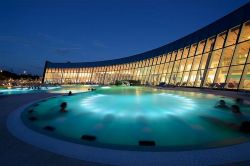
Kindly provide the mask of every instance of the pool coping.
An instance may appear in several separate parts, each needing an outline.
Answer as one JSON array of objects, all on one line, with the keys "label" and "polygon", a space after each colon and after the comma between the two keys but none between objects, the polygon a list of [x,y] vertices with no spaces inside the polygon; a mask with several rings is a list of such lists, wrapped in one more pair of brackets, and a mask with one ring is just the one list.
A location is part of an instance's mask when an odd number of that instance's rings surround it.
[{"label": "pool coping", "polygon": [[222,89],[224,90],[214,89],[205,88],[183,87],[166,87],[152,86],[148,86],[151,88],[161,90],[168,90],[179,91],[190,92],[201,93],[217,95],[226,97],[234,99],[239,98],[240,98],[244,99],[244,103],[250,105],[250,91],[234,91],[228,90]]},{"label": "pool coping", "polygon": [[53,137],[48,136],[35,131],[27,127],[23,122],[21,118],[22,113],[26,107],[39,101],[51,98],[49,97],[30,102],[22,106],[10,113],[7,120],[7,127],[11,134],[23,141],[27,143],[45,150],[62,155],[68,157],[85,161],[96,162],[105,164],[120,165],[181,165],[185,164],[192,165],[205,165],[224,164],[229,163],[249,160],[250,148],[250,142],[233,145],[226,147],[215,148],[200,150],[172,151],[135,151],[123,150],[109,149],[91,146],[80,144],[75,143],[57,139]]}]

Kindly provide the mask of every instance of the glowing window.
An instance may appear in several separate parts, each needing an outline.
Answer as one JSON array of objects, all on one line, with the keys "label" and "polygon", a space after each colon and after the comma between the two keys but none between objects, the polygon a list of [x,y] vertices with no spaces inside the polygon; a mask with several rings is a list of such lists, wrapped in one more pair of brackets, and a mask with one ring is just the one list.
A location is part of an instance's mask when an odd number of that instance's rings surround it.
[{"label": "glowing window", "polygon": [[210,37],[212,38],[207,39],[206,47],[205,48],[204,53],[212,51],[214,45],[215,39],[215,37]]},{"label": "glowing window", "polygon": [[242,28],[240,36],[239,41],[240,42],[247,40],[249,40],[250,38],[250,21],[246,21],[248,22],[244,23]]},{"label": "glowing window", "polygon": [[232,64],[233,65],[243,64],[245,63],[249,52],[250,46],[250,41],[246,41],[246,42],[241,43],[237,45],[233,59]]},{"label": "glowing window", "polygon": [[229,30],[227,38],[225,45],[226,46],[227,46],[235,44],[238,36],[239,30],[239,26],[238,26],[236,27],[235,27]]},{"label": "glowing window", "polygon": [[226,31],[223,32],[217,35],[216,42],[214,48],[214,50],[219,49],[223,47],[226,36]]}]

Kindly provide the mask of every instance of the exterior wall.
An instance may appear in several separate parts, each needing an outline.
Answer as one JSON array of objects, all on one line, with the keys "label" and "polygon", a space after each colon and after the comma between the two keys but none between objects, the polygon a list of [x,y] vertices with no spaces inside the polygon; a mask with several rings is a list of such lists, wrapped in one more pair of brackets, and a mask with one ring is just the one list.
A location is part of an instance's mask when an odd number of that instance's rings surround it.
[{"label": "exterior wall", "polygon": [[157,85],[162,82],[179,86],[196,87],[221,88],[223,87],[227,89],[239,89],[250,90],[250,57],[249,53],[250,47],[250,20],[234,27],[226,29],[218,34],[205,39],[167,53],[159,55],[155,55],[155,57],[147,58],[141,60],[128,63],[89,67],[72,67],[68,68],[62,67],[46,67],[45,71],[44,82],[49,83],[57,83],[61,84],[68,83],[86,83],[109,84],[113,83],[117,80],[140,80],[142,84],[148,84]]}]

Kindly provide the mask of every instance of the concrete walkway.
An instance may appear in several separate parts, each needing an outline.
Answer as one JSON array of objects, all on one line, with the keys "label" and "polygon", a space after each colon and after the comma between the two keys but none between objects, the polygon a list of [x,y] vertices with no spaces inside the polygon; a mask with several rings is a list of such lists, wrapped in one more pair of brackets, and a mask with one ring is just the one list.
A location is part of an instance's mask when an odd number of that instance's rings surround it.
[{"label": "concrete walkway", "polygon": [[6,121],[8,116],[11,111],[15,110],[19,107],[32,101],[56,95],[57,94],[53,94],[38,93],[36,94],[24,94],[20,95],[0,96],[0,165],[5,166],[21,166],[19,165],[28,166],[68,166],[70,165],[75,166],[80,165],[89,166],[93,166],[102,165],[96,163],[86,162],[61,156],[47,151],[42,150],[34,146],[25,143],[17,139],[9,133],[6,127]]},{"label": "concrete walkway", "polygon": [[236,91],[222,90],[210,89],[192,88],[176,87],[161,87],[153,86],[152,88],[167,90],[181,91],[190,92],[194,92],[210,94],[219,95],[231,98],[239,98],[244,99],[244,103],[249,104],[250,104],[250,92]]}]

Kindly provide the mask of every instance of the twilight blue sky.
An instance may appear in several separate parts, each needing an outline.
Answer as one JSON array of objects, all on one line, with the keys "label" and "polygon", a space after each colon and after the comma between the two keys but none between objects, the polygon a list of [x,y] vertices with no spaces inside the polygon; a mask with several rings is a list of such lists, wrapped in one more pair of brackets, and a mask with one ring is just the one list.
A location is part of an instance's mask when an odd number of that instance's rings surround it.
[{"label": "twilight blue sky", "polygon": [[104,60],[118,58],[128,56],[149,50],[171,42],[199,29],[236,9],[250,0],[125,0],[22,0],[0,0],[0,68],[7,69],[19,73],[26,69],[28,73],[37,74],[42,74],[45,61],[48,60],[54,62],[78,62]]}]

